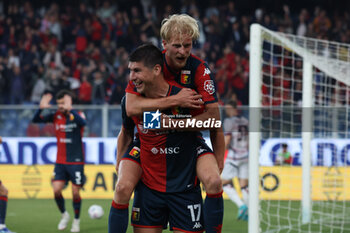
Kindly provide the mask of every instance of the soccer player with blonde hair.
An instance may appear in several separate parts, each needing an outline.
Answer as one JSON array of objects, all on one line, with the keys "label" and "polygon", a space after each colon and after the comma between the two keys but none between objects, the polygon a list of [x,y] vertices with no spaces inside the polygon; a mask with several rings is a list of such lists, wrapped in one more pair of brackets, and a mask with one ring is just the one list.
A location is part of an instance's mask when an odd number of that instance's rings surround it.
[{"label": "soccer player with blonde hair", "polygon": [[[197,21],[188,15],[182,14],[180,15],[172,15],[163,20],[161,30],[162,41],[164,49],[163,54],[164,60],[163,71],[166,80],[176,82],[184,88],[176,95],[161,98],[153,99],[143,97],[135,90],[141,88],[145,84],[141,81],[130,81],[126,91],[126,110],[128,116],[136,116],[141,115],[144,111],[157,110],[161,110],[178,106],[185,108],[201,108],[201,104],[205,104],[205,112],[194,117],[197,121],[204,121],[210,118],[219,120],[220,116],[216,94],[216,90],[213,76],[207,64],[199,58],[191,54],[193,42],[199,38],[199,31]],[[212,154],[207,154],[197,158],[196,172],[198,177],[203,184],[207,193],[207,195],[204,205],[204,213],[205,229],[207,233],[221,232],[223,217],[223,210],[222,187],[220,173],[223,167],[224,147],[224,136],[221,128],[217,129],[210,129],[210,136],[215,156]],[[122,155],[121,153],[127,151],[124,155],[128,156],[129,152],[127,149],[128,145],[119,147],[119,143],[130,142],[130,134],[123,133],[123,127],[118,138],[118,144],[117,165],[119,179],[117,183],[114,199],[112,205],[109,222],[110,225],[109,232],[118,233],[126,232],[128,221],[128,205],[132,192],[138,181],[142,172],[140,164],[135,162],[130,158],[121,159]],[[200,142],[192,142],[198,144],[200,149]]]}]

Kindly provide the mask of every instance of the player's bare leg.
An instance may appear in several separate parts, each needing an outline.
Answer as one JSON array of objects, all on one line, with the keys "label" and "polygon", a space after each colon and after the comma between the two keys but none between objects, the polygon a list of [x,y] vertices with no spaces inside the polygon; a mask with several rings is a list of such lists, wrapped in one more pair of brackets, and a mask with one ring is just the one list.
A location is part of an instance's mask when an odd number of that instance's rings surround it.
[{"label": "player's bare leg", "polygon": [[0,196],[8,196],[8,191],[6,187],[0,182]]},{"label": "player's bare leg", "polygon": [[58,181],[53,181],[52,184],[54,193],[54,197],[57,205],[62,215],[61,219],[58,225],[58,229],[60,230],[64,230],[67,226],[69,221],[70,216],[69,215],[65,208],[65,204],[64,199],[62,195],[62,191],[65,186],[65,181],[61,181],[56,180]]},{"label": "player's bare leg", "polygon": [[118,172],[118,179],[115,190],[111,209],[109,217],[109,233],[125,233],[127,229],[128,223],[128,207],[131,196],[134,189],[141,177],[142,170],[139,164],[133,161],[125,159],[120,162]]},{"label": "player's bare leg", "polygon": [[142,171],[140,165],[135,162],[128,160],[122,160],[119,167],[118,174],[118,180],[116,186],[114,198],[113,200],[118,204],[128,204],[130,200],[131,196],[132,193],[134,189],[141,177]]},{"label": "player's bare leg", "polygon": [[223,213],[222,184],[220,176],[220,172],[217,163],[216,158],[211,154],[206,154],[197,158],[197,164],[196,169],[198,177],[203,184],[207,194],[204,204],[204,215],[205,229],[207,233],[214,233],[221,232],[223,217]]}]

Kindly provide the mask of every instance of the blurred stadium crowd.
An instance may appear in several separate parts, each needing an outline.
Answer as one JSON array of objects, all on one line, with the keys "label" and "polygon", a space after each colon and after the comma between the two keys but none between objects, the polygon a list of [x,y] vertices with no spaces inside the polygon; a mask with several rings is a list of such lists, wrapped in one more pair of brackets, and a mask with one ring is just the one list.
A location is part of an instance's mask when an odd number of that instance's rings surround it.
[{"label": "blurred stadium crowd", "polygon": [[350,13],[335,7],[326,9],[320,6],[294,8],[280,4],[270,9],[265,4],[273,1],[262,1],[249,10],[241,10],[236,1],[201,1],[193,0],[171,1],[143,0],[117,1],[99,0],[101,1],[64,1],[64,4],[48,1],[44,3],[36,1],[16,1],[2,2],[0,6],[0,104],[37,104],[45,90],[54,94],[64,88],[74,90],[80,104],[119,104],[127,83],[128,76],[127,63],[129,52],[140,44],[151,42],[161,47],[159,32],[161,20],[171,14],[178,13],[187,13],[196,18],[200,25],[201,38],[194,45],[194,53],[208,62],[215,75],[220,100],[237,99],[240,104],[248,105],[249,42],[249,25],[256,22],[270,29],[315,38],[350,43]]}]

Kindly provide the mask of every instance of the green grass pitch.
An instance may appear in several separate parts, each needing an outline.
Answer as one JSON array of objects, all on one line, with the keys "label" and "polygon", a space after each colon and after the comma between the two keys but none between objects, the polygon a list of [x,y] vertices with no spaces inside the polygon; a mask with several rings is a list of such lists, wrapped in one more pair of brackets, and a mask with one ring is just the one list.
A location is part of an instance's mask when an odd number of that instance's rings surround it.
[{"label": "green grass pitch", "polygon": [[[53,199],[9,199],[6,220],[6,224],[10,230],[19,233],[47,233],[70,232],[71,222],[63,232],[56,229],[60,218],[60,214]],[[81,222],[81,233],[106,233],[108,228],[108,218],[111,200],[101,199],[83,199],[82,203]],[[248,226],[247,222],[239,221],[236,220],[237,210],[236,206],[229,200],[225,200],[224,206],[225,208],[223,229],[222,233],[230,233],[235,232],[240,233],[244,233],[248,232]],[[95,220],[90,219],[87,212],[88,209],[91,204],[97,204],[102,206],[105,212],[103,218]],[[72,218],[73,214],[72,199],[66,199],[66,208]],[[133,232],[131,225],[128,228],[128,233]],[[164,229],[163,233],[169,233],[170,231]],[[132,210],[130,206],[128,210]]]}]

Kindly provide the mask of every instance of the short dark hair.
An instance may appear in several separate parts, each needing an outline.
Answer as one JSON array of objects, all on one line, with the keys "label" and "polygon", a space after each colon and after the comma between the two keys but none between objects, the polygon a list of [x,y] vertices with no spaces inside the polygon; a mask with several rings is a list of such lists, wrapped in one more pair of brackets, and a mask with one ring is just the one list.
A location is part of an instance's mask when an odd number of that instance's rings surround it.
[{"label": "short dark hair", "polygon": [[129,59],[130,62],[142,62],[146,67],[151,68],[158,64],[162,67],[163,67],[163,55],[160,49],[155,46],[152,44],[145,44],[138,47],[130,54]]},{"label": "short dark hair", "polygon": [[282,148],[287,148],[289,146],[285,143],[282,143],[281,147],[282,145]]},{"label": "short dark hair", "polygon": [[64,89],[60,90],[56,95],[56,100],[62,99],[65,95],[69,95],[72,99],[73,101],[74,96],[72,92],[68,90]]}]

